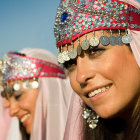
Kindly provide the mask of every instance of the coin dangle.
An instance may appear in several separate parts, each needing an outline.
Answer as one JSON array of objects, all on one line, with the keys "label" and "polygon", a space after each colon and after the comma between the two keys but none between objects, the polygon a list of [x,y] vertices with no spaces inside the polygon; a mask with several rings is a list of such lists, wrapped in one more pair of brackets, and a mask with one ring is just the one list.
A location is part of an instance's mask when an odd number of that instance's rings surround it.
[{"label": "coin dangle", "polygon": [[83,50],[85,51],[89,49],[89,41],[87,39],[87,34],[86,36],[86,40],[83,40],[81,44],[82,51]]},{"label": "coin dangle", "polygon": [[77,55],[81,55],[82,49],[80,43],[80,38],[78,38],[78,42],[77,51]]},{"label": "coin dangle", "polygon": [[58,47],[58,55],[57,59],[60,64],[63,64],[65,62],[63,58],[62,54],[59,49]]},{"label": "coin dangle", "polygon": [[126,33],[122,38],[122,42],[125,44],[129,44],[132,40],[132,39],[131,35]]},{"label": "coin dangle", "polygon": [[72,47],[71,48],[68,52],[68,55],[70,59],[75,59],[77,56],[77,51],[74,49],[73,44],[72,42]]},{"label": "coin dangle", "polygon": [[122,46],[123,42],[122,44],[122,37],[119,29],[119,36],[116,37],[116,44],[119,44],[117,45]]},{"label": "coin dangle", "polygon": [[95,32],[93,32],[93,36],[89,41],[90,46],[94,47],[98,46],[100,42],[98,38],[96,37],[95,36]]},{"label": "coin dangle", "polygon": [[68,55],[68,51],[66,50],[67,51],[63,51],[62,56],[63,60],[65,61],[69,61],[70,59]]},{"label": "coin dangle", "polygon": [[110,44],[110,45],[115,46],[116,44],[116,37],[114,35],[113,37],[112,30],[110,30],[111,34],[110,38],[109,36]]},{"label": "coin dangle", "polygon": [[100,43],[105,46],[109,45],[110,41],[108,37],[104,35],[103,30],[102,32],[103,34],[100,38]]}]

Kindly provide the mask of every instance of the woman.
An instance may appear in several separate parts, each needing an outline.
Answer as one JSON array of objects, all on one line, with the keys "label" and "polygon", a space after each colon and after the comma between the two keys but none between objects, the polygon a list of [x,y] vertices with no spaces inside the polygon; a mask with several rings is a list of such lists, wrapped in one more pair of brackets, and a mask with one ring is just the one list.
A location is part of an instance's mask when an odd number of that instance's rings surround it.
[{"label": "woman", "polygon": [[[123,0],[124,2],[117,0],[70,0],[65,0],[60,2],[56,18],[56,21],[54,29],[57,45],[59,51],[58,58],[59,63],[63,63],[67,70],[68,68],[71,85],[74,90],[84,102],[79,101],[78,97],[72,97],[71,106],[69,112],[65,136],[65,140],[133,140],[140,140],[140,67],[140,53],[139,49],[140,29],[140,4],[135,1]],[[72,122],[71,127],[69,124]],[[82,110],[83,107],[83,114]]]},{"label": "woman", "polygon": [[2,94],[5,100],[4,105],[5,108],[9,108],[11,116],[16,116],[19,120],[20,124],[20,128],[22,136],[22,139],[42,140],[49,139],[53,140],[57,139],[62,140],[67,116],[67,111],[69,104],[69,100],[71,99],[71,95],[72,91],[69,84],[69,81],[65,79],[65,74],[61,67],[57,64],[57,60],[55,56],[49,52],[45,50],[41,49],[25,49],[18,53],[14,53],[10,52],[3,57],[3,63],[1,71],[3,75],[3,81],[4,90]]}]

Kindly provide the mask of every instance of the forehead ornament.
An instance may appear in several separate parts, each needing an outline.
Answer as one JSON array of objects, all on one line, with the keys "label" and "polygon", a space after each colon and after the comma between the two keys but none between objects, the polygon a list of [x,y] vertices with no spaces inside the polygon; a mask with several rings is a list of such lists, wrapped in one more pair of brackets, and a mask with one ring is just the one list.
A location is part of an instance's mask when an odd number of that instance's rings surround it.
[{"label": "forehead ornament", "polygon": [[[122,43],[128,44],[131,42],[132,38],[127,32],[123,37],[120,32],[122,29],[126,30],[128,29],[140,31],[140,10],[137,9],[131,5],[117,0],[61,0],[60,4],[57,11],[56,19],[54,27],[54,32],[56,40],[57,48],[59,49],[58,62],[60,63],[64,63],[64,62],[69,60],[70,59],[75,59],[76,56],[80,54],[80,49],[85,50],[89,49],[87,48],[98,46],[99,44],[100,43],[105,46],[109,44],[113,45],[122,45]],[[93,37],[88,40],[87,39],[86,34],[98,30],[108,30],[106,29],[110,30],[110,37],[107,36],[103,34],[98,40],[94,33]],[[85,35],[85,40],[80,43],[79,41],[78,43],[77,50],[73,44],[74,40],[78,38],[83,35]],[[66,50],[62,49],[62,46],[66,46],[64,45],[72,44],[71,50],[68,54],[64,53]],[[114,36],[112,32],[113,29],[118,29],[119,34],[118,36]],[[63,59],[65,54],[67,59]]]},{"label": "forehead ornament", "polygon": [[[39,87],[38,78],[43,77],[55,77],[63,79],[65,79],[65,74],[61,67],[60,67],[57,65],[47,61],[30,57],[24,56],[10,52],[4,56],[0,62],[0,68],[1,78],[0,82],[4,89],[2,94],[2,96],[4,92],[11,94],[13,91],[17,91],[21,89],[22,86],[24,89],[28,89],[33,88],[35,89]],[[21,84],[17,81],[21,80],[22,82],[22,84]],[[9,82],[11,82],[10,86],[9,83]],[[15,81],[17,82],[14,82]]]}]

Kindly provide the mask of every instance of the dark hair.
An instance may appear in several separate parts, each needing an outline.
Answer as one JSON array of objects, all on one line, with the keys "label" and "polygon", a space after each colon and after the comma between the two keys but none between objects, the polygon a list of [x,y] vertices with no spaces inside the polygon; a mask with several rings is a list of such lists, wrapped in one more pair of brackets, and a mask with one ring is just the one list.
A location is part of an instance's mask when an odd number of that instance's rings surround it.
[{"label": "dark hair", "polygon": [[22,140],[29,140],[30,139],[30,135],[28,134],[27,133],[25,128],[20,121],[20,129]]},{"label": "dark hair", "polygon": [[139,104],[132,118],[129,122],[127,122],[124,120],[120,118],[106,119],[99,118],[98,126],[94,130],[90,129],[88,125],[85,121],[85,120],[83,121],[84,125],[83,132],[84,130],[83,140],[133,140],[140,140],[140,104]]}]

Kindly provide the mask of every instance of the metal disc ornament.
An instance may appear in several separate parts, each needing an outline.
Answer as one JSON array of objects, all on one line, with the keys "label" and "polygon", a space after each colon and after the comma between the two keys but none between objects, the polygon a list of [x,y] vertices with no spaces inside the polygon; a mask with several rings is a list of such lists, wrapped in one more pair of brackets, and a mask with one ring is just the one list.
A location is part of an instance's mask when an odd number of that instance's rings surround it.
[{"label": "metal disc ornament", "polygon": [[116,44],[116,37],[112,35],[112,36],[109,37],[110,43],[110,45],[115,46]]},{"label": "metal disc ornament", "polygon": [[32,88],[32,86],[30,82],[29,81],[25,81],[24,83],[23,81],[23,87],[24,89],[28,89]]},{"label": "metal disc ornament", "polygon": [[116,44],[120,45],[121,47],[123,43],[122,42],[122,36],[117,36],[116,39]]},{"label": "metal disc ornament", "polygon": [[57,59],[59,63],[63,64],[65,61],[63,60],[62,53],[59,53]]},{"label": "metal disc ornament", "polygon": [[14,92],[15,91],[21,90],[20,89],[20,84],[17,83],[13,85]]},{"label": "metal disc ornament", "polygon": [[100,39],[100,43],[105,46],[107,46],[110,42],[109,38],[106,36],[101,36]]},{"label": "metal disc ornament", "polygon": [[82,50],[88,50],[89,48],[89,41],[88,40],[84,40],[83,42],[82,40],[81,46]]},{"label": "metal disc ornament", "polygon": [[39,85],[38,81],[33,81],[31,85],[32,85],[32,88],[36,89],[40,86]]},{"label": "metal disc ornament", "polygon": [[68,55],[68,51],[64,51],[62,54],[62,59],[65,61],[69,61],[70,59]]},{"label": "metal disc ornament", "polygon": [[89,44],[94,47],[98,46],[100,42],[98,38],[97,37],[93,37],[89,40]]},{"label": "metal disc ornament", "polygon": [[132,38],[130,34],[125,34],[122,38],[122,42],[125,44],[129,44],[132,40]]},{"label": "metal disc ornament", "polygon": [[77,47],[77,55],[81,55],[82,49],[80,43]]},{"label": "metal disc ornament", "polygon": [[77,51],[74,49],[72,48],[68,51],[68,55],[70,59],[75,59],[77,56]]}]

